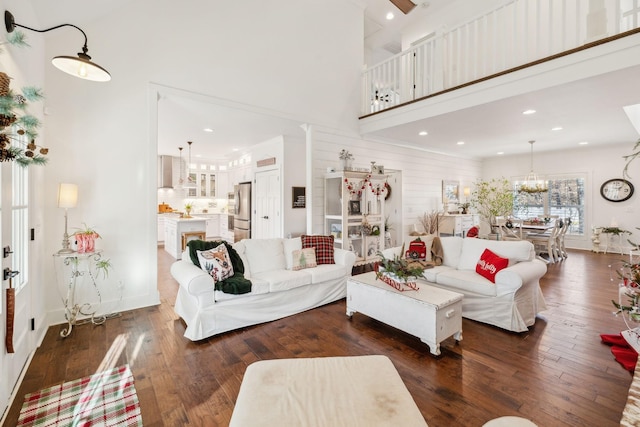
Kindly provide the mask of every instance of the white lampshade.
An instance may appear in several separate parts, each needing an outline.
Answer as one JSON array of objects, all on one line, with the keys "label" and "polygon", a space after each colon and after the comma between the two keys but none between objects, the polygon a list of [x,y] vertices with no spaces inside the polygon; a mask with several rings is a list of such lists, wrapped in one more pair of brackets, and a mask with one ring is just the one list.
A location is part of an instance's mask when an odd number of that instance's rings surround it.
[{"label": "white lampshade", "polygon": [[59,185],[58,191],[57,206],[61,208],[73,208],[77,206],[78,191],[77,184],[61,183]]},{"label": "white lampshade", "polygon": [[62,71],[69,74],[83,79],[101,82],[111,81],[111,76],[105,69],[89,60],[91,58],[87,55],[83,55],[86,57],[59,56],[52,58],[52,64]]}]

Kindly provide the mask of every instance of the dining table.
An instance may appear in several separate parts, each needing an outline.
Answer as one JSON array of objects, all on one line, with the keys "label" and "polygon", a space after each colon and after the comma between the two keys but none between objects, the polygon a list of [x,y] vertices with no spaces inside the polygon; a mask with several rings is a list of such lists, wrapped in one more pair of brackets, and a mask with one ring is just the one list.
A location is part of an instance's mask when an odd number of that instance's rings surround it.
[{"label": "dining table", "polygon": [[541,234],[546,232],[554,227],[554,223],[540,224],[527,224],[523,223],[521,227],[522,227],[523,232],[539,233]]}]

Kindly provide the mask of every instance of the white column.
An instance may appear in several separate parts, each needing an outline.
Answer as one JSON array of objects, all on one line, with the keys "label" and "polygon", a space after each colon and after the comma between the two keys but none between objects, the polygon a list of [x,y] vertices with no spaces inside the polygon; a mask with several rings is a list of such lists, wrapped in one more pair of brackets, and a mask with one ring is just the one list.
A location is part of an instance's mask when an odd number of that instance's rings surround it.
[{"label": "white column", "polygon": [[313,152],[313,145],[315,129],[314,129],[313,125],[305,124],[301,126],[306,134],[306,153],[305,157],[306,167],[306,190],[305,194],[306,204],[306,234],[313,234],[313,190],[313,160],[312,156]]}]

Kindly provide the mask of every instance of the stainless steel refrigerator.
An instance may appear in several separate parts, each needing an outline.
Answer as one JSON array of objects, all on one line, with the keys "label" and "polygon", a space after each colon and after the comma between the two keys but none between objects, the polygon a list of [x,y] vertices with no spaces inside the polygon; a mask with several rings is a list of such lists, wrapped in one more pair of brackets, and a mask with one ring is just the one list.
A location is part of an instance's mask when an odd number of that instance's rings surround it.
[{"label": "stainless steel refrigerator", "polygon": [[235,200],[234,231],[234,241],[239,241],[243,239],[249,239],[251,236],[251,182],[244,182],[234,186]]}]

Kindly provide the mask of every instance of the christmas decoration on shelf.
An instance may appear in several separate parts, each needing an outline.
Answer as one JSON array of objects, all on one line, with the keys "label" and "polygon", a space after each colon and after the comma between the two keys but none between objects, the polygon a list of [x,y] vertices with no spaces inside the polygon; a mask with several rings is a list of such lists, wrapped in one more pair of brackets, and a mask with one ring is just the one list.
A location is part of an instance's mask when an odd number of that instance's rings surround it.
[{"label": "christmas decoration on shelf", "polygon": [[369,174],[363,180],[357,181],[349,181],[347,177],[344,180],[347,189],[352,196],[356,195],[360,196],[366,188],[366,184],[370,181],[371,175]]},{"label": "christmas decoration on shelf", "polygon": [[[376,196],[379,201],[380,196],[386,195],[387,192],[389,187],[388,186],[387,182],[386,181],[383,183],[379,183],[374,185],[372,182],[369,182],[369,185],[373,194],[376,195]],[[369,177],[371,176],[370,174]]]},{"label": "christmas decoration on shelf", "polygon": [[379,198],[380,196],[385,195],[388,191],[388,185],[386,182],[382,183],[374,184],[371,181],[372,174],[368,174],[363,180],[355,181],[351,181],[347,178],[343,179],[346,185],[346,188],[352,196],[354,195],[361,196],[365,190],[368,185],[373,194]]}]

